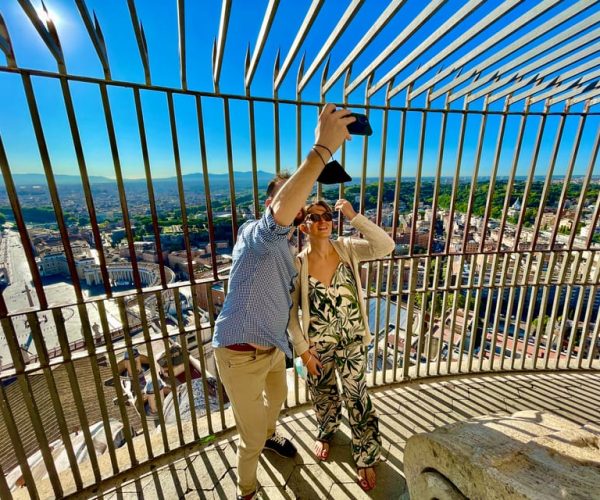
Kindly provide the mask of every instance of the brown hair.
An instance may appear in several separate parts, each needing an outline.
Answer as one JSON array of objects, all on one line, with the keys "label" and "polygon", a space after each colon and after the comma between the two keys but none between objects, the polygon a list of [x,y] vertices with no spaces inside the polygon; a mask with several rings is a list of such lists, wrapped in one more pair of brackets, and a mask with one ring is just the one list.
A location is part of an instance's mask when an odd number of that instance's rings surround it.
[{"label": "brown hair", "polygon": [[266,194],[268,198],[274,197],[276,193],[279,189],[279,184],[283,185],[292,175],[287,171],[281,171],[272,178],[267,187]]},{"label": "brown hair", "polygon": [[333,212],[333,210],[329,204],[324,200],[316,200],[306,205],[303,209],[304,214],[307,214],[310,209],[316,206],[320,206],[324,208],[325,210],[329,212]]}]

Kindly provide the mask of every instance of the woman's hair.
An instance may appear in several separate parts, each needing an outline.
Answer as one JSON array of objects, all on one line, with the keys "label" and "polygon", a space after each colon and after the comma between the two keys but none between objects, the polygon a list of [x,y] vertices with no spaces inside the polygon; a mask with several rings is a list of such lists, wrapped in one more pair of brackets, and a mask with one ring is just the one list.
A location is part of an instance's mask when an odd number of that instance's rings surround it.
[{"label": "woman's hair", "polygon": [[303,213],[304,217],[305,218],[307,214],[308,214],[310,209],[316,206],[320,206],[324,208],[325,210],[329,212],[333,212],[333,210],[329,204],[326,201],[322,200],[316,200],[311,203],[306,205],[303,209]]}]

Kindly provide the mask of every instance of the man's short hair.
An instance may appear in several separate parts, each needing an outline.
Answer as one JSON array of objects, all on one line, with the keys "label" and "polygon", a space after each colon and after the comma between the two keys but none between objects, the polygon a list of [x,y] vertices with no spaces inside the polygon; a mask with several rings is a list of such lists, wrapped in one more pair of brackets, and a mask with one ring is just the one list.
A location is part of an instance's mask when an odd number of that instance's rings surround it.
[{"label": "man's short hair", "polygon": [[266,194],[268,198],[274,197],[276,193],[283,184],[291,177],[291,173],[287,171],[281,171],[270,181],[267,187]]}]

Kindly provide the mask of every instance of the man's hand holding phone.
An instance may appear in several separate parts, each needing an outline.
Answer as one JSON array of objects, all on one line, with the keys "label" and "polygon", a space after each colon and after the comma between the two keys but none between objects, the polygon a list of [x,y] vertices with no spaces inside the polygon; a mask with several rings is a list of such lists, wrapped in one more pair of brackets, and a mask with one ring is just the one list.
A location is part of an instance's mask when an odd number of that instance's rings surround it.
[{"label": "man's hand holding phone", "polygon": [[348,133],[354,135],[359,135],[370,136],[373,132],[367,117],[365,114],[355,113],[351,113],[350,117],[351,116],[355,118],[355,121],[347,125]]}]

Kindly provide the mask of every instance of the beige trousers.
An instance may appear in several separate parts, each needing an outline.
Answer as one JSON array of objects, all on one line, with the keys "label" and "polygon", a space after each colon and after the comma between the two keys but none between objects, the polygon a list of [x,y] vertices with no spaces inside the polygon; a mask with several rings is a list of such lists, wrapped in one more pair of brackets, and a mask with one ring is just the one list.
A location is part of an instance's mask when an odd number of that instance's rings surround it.
[{"label": "beige trousers", "polygon": [[241,495],[247,495],[257,490],[256,476],[258,461],[266,440],[273,435],[281,408],[287,396],[287,385],[284,353],[278,349],[267,351],[260,350],[244,352],[235,351],[224,348],[216,348],[214,352],[217,368],[230,400],[237,428],[240,438],[237,456],[238,488]]}]

